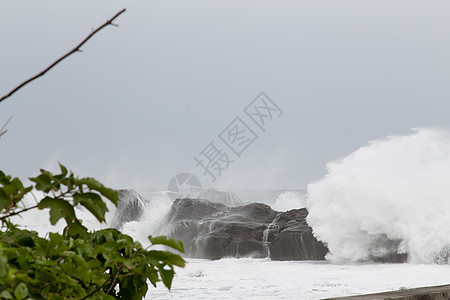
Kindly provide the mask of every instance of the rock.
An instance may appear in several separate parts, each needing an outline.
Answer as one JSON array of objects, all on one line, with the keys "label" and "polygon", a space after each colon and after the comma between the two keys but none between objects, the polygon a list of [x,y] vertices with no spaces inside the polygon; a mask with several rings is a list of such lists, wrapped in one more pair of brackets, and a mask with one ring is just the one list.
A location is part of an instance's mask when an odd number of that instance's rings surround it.
[{"label": "rock", "polygon": [[[193,258],[218,259],[226,257],[253,257],[258,258],[269,257],[274,260],[324,260],[328,251],[327,247],[313,236],[311,227],[307,224],[306,219],[308,213],[305,208],[292,210],[285,212],[277,212],[267,205],[260,203],[254,203],[233,207],[203,199],[177,199],[172,203],[169,213],[162,223],[158,232],[162,235],[167,235],[184,242],[186,255]],[[110,226],[120,229],[126,222],[137,221],[142,217],[145,210],[152,209],[152,204],[133,190],[119,190],[119,196],[120,200],[113,219]],[[372,257],[371,261],[399,263],[407,261],[408,255],[396,253],[401,241],[391,240],[386,236],[379,236],[380,242],[384,247],[389,244],[389,250],[379,257]],[[211,195],[217,193],[211,191]],[[444,258],[448,261],[448,255]]]},{"label": "rock", "polygon": [[323,300],[384,300],[388,299],[405,300],[445,300],[450,299],[450,285],[441,285],[439,286],[434,286],[424,287],[409,289],[402,287],[398,290],[394,291],[385,292],[352,296],[329,298]]},{"label": "rock", "polygon": [[212,259],[218,259],[226,257],[251,257],[260,258],[269,256],[273,259],[280,260],[318,260],[323,259],[328,250],[324,245],[313,237],[311,229],[306,223],[305,218],[307,214],[306,209],[294,210],[283,213],[276,212],[267,205],[260,203],[253,203],[231,208],[219,203],[215,203],[207,200],[186,198],[174,200],[168,219],[168,235],[176,239],[182,240],[185,246],[186,254],[190,257]]},{"label": "rock", "polygon": [[306,222],[307,210],[303,208],[301,209],[295,209],[279,214],[275,223],[277,227],[277,231],[272,234],[272,239],[269,233],[269,240],[270,258],[274,260],[323,260],[328,251],[327,247],[313,236],[311,227]]},{"label": "rock", "polygon": [[210,201],[223,204],[230,207],[234,207],[238,206],[243,205],[243,203],[240,199],[235,193],[229,192],[220,191],[212,188],[208,188],[210,189],[202,190],[199,196],[200,199],[206,199]]},{"label": "rock", "polygon": [[117,207],[113,218],[110,224],[113,228],[120,229],[124,223],[135,221],[139,220],[142,216],[146,206],[146,200],[139,194],[133,190],[129,189],[118,190],[118,195],[120,200]]}]

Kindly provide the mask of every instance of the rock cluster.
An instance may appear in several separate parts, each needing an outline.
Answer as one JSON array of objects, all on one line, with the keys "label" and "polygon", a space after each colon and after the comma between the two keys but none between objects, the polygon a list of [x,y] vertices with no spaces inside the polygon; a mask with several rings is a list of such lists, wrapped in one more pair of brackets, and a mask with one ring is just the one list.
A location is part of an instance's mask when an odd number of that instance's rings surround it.
[{"label": "rock cluster", "polygon": [[282,213],[274,211],[267,205],[260,203],[255,203],[234,207],[229,207],[219,203],[215,203],[207,200],[186,198],[175,200],[168,216],[168,235],[172,237],[183,241],[187,255],[191,257],[211,259],[219,259],[225,257],[253,257],[257,258],[268,257],[275,260],[323,260],[328,250],[326,246],[314,238],[311,228],[306,224],[307,209],[297,209]]}]

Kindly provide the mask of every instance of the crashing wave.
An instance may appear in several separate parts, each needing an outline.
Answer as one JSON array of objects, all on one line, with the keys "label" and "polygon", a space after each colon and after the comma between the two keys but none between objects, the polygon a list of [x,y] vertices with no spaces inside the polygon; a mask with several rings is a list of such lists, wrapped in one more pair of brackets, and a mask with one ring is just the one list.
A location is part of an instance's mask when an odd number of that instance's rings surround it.
[{"label": "crashing wave", "polygon": [[308,186],[307,197],[308,221],[318,239],[326,243],[330,251],[327,258],[336,262],[343,262],[388,260],[408,257],[408,261],[415,263],[449,263],[450,227],[450,133],[441,130],[419,129],[411,134],[403,136],[392,136],[385,139],[373,141],[343,159],[328,164],[325,178]]}]

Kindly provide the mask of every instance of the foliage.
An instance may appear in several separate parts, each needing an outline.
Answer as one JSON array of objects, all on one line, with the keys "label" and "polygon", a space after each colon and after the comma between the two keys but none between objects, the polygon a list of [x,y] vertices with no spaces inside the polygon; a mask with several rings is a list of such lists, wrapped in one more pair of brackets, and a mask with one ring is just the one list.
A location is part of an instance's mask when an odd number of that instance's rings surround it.
[{"label": "foliage", "polygon": [[[38,176],[30,179],[34,185],[26,186],[17,178],[13,178],[0,171],[0,299],[142,299],[148,291],[147,279],[155,286],[160,281],[170,289],[174,274],[174,266],[184,267],[185,262],[179,255],[166,251],[149,250],[128,236],[115,229],[104,229],[90,233],[76,216],[75,207],[81,206],[88,210],[99,222],[104,222],[107,209],[104,197],[116,205],[119,200],[116,191],[106,187],[93,178],[77,178],[60,164],[61,173],[55,175],[48,171],[42,170]],[[63,218],[67,225],[62,234],[52,232],[45,238],[38,236],[37,232],[20,229],[18,225],[13,224],[12,217],[34,209],[48,209],[50,214],[50,222],[54,225]],[[185,251],[182,243],[166,237],[148,237],[152,245],[164,245],[181,252]],[[45,196],[33,206],[25,206],[24,197],[34,190],[42,191]]]}]

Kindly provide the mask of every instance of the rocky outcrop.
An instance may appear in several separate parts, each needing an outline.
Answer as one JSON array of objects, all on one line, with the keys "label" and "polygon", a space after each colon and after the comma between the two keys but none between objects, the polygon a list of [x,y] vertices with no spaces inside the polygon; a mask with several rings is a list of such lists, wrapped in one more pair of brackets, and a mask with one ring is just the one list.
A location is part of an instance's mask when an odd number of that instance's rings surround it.
[{"label": "rocky outcrop", "polygon": [[202,199],[206,199],[213,202],[220,203],[221,203],[229,207],[234,207],[239,206],[244,204],[241,200],[235,193],[231,192],[220,191],[212,188],[202,190],[198,198]]},{"label": "rocky outcrop", "polygon": [[123,224],[131,221],[135,221],[139,220],[142,216],[147,202],[142,196],[133,190],[129,189],[118,190],[119,201],[114,216],[110,224],[111,227],[119,229],[121,228]]},{"label": "rocky outcrop", "polygon": [[305,218],[307,214],[306,209],[293,210],[282,213],[274,211],[267,205],[260,203],[253,203],[231,208],[222,204],[206,200],[185,198],[175,200],[168,217],[168,234],[172,237],[183,241],[187,255],[191,257],[211,259],[219,259],[225,257],[254,257],[258,258],[267,257],[278,260],[323,260],[328,250],[324,245],[313,237],[311,228],[306,224]]},{"label": "rocky outcrop", "polygon": [[270,258],[276,260],[297,260],[301,259],[316,260],[323,260],[329,249],[326,247],[313,236],[311,227],[306,223],[307,211],[304,207],[301,209],[296,209],[285,212],[279,214],[275,223],[276,229],[269,232],[270,250]]},{"label": "rocky outcrop", "polygon": [[[226,257],[251,257],[260,258],[269,257],[274,260],[323,260],[328,251],[327,247],[313,236],[311,227],[307,224],[306,219],[308,213],[306,209],[295,209],[285,212],[277,212],[267,205],[260,203],[253,203],[232,207],[220,203],[202,199],[185,198],[174,201],[166,218],[161,222],[158,234],[169,236],[183,241],[187,256],[196,258],[219,259]],[[149,202],[133,190],[119,190],[119,196],[120,200],[113,219],[109,226],[120,229],[126,222],[138,221],[142,218],[145,210],[151,210],[153,202]],[[370,260],[377,262],[386,262],[399,263],[407,261],[408,254],[398,254],[397,250],[401,240],[391,240],[386,236],[380,236],[379,240],[384,249],[391,249],[379,257],[371,257]]]}]

